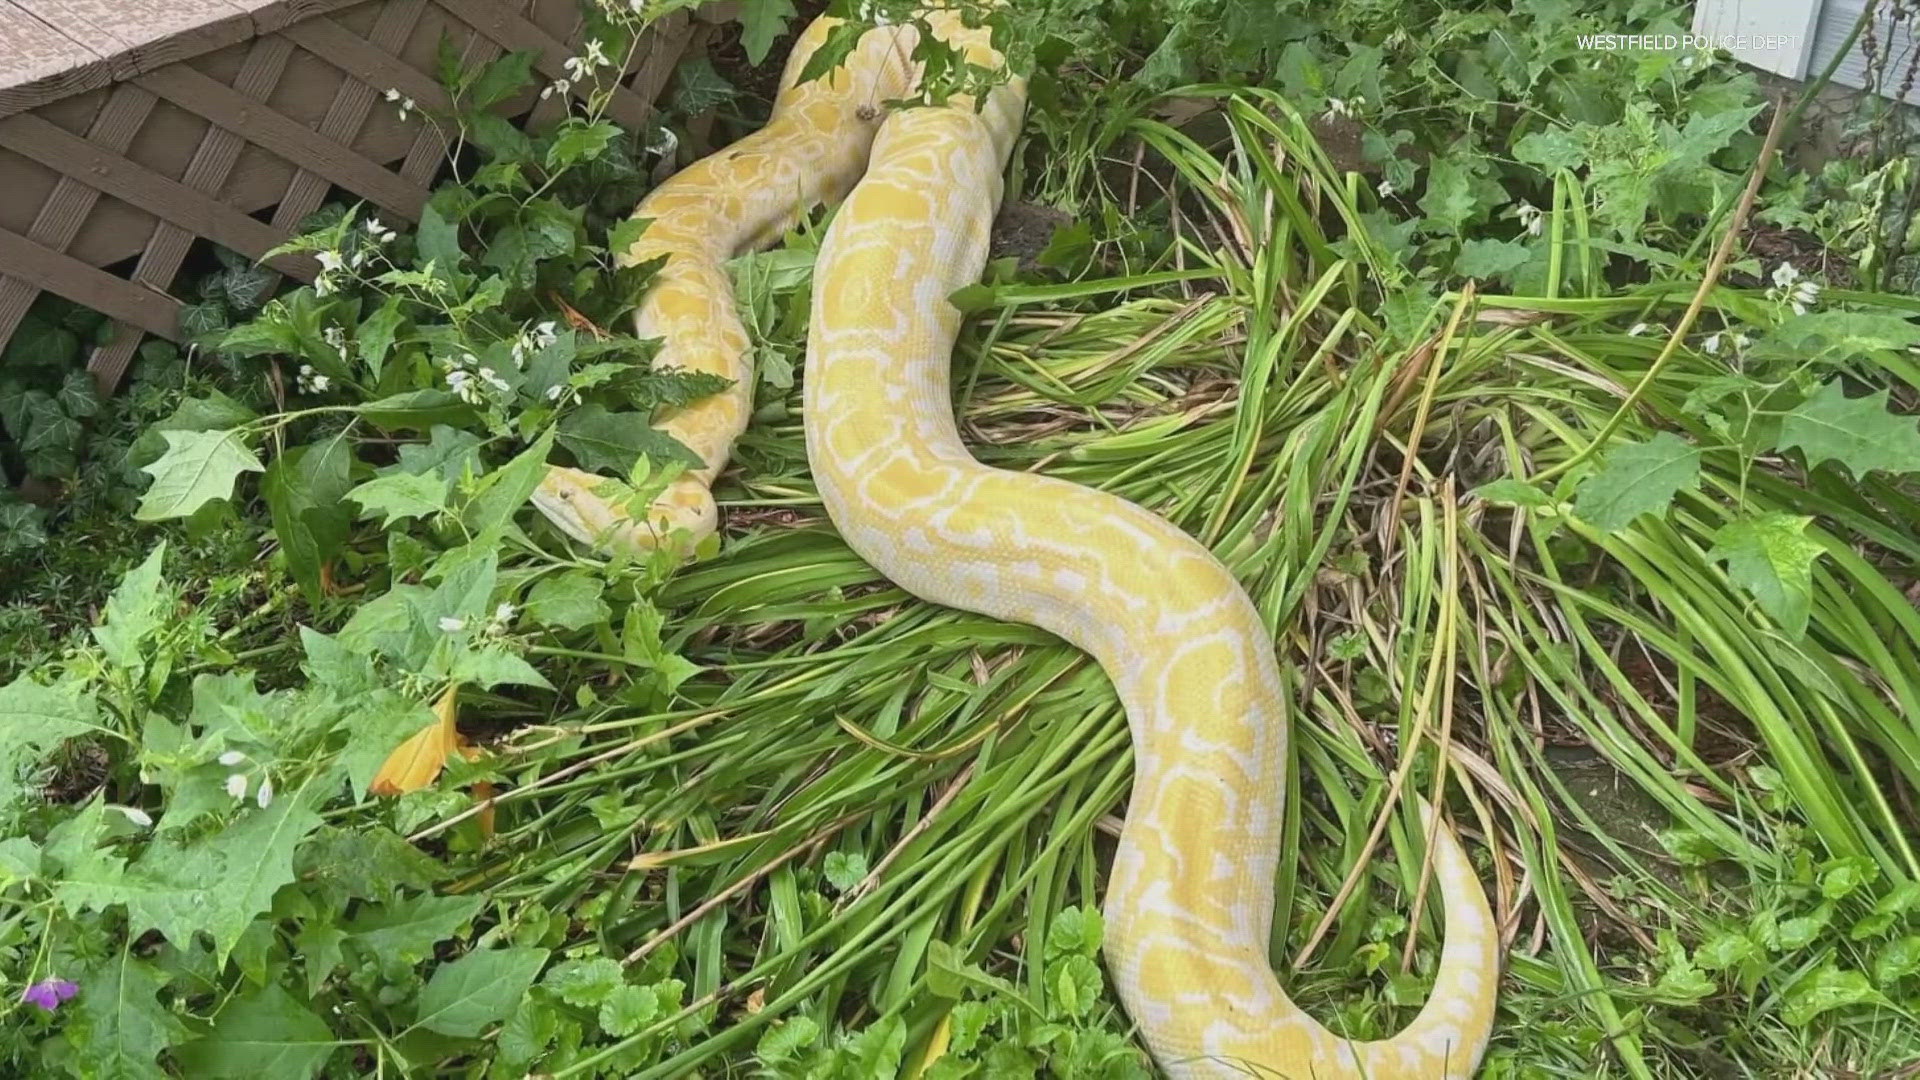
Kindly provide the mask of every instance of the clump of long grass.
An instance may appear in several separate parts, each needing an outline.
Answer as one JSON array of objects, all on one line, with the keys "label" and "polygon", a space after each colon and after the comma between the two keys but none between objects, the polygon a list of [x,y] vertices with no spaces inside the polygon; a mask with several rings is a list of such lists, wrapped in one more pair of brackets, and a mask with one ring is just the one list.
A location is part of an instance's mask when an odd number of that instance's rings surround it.
[{"label": "clump of long grass", "polygon": [[[1415,284],[1368,233],[1360,184],[1339,174],[1283,102],[1257,91],[1218,92],[1218,143],[1142,116],[1130,128],[1159,167],[1145,178],[1167,241],[1069,284],[990,287],[954,361],[962,425],[988,463],[1052,474],[1139,501],[1202,538],[1235,570],[1274,631],[1300,707],[1282,865],[1273,958],[1296,997],[1355,1036],[1389,1034],[1420,1002],[1438,936],[1409,791],[1440,797],[1478,854],[1510,948],[1492,1067],[1520,1074],[1717,1075],[1896,1064],[1915,1052],[1908,987],[1808,1003],[1873,965],[1880,936],[1845,929],[1915,879],[1913,791],[1920,774],[1920,619],[1906,594],[1919,550],[1911,493],[1880,479],[1859,486],[1724,447],[1683,407],[1689,391],[1726,373],[1710,355],[1683,347],[1623,412],[1662,344],[1627,327],[1675,320],[1696,283],[1679,279],[1622,287],[1581,271],[1540,297],[1447,294],[1415,325],[1383,316],[1384,301]],[[803,1013],[827,1026],[904,1015],[911,1062],[939,1056],[950,1001],[927,992],[931,950],[949,945],[1045,1001],[1039,958],[1058,910],[1099,905],[1105,846],[1129,780],[1126,721],[1097,666],[1043,633],[917,603],[852,556],[825,520],[805,469],[800,420],[777,399],[764,409],[723,500],[734,527],[721,553],[676,575],[659,595],[674,646],[705,669],[659,710],[592,705],[520,733],[505,748],[516,786],[503,802],[501,855],[463,886],[573,914],[573,938],[635,961],[672,951],[692,1002],[629,1040],[675,1038],[675,1051],[638,1075],[666,1077],[742,1068],[767,1025]],[[1812,515],[1823,548],[1805,635],[1784,634],[1708,553],[1730,514],[1766,510]],[[1667,511],[1603,533],[1569,509],[1601,435],[1632,442],[1659,429],[1700,440],[1704,480]],[[1570,212],[1555,217],[1556,269],[1604,263]],[[804,305],[771,293],[751,298],[791,352]],[[1716,967],[1702,946],[1745,928],[1757,952]],[[1825,893],[1832,866],[1853,867],[1869,886]],[[1910,364],[1884,355],[1873,376],[1913,385]],[[1721,289],[1714,304],[1760,319],[1748,297]],[[1580,207],[1586,196],[1564,175],[1554,205]],[[1543,478],[1525,499],[1493,482]],[[1818,911],[1818,928],[1777,931]],[[560,1072],[581,1075],[618,1048]]]}]

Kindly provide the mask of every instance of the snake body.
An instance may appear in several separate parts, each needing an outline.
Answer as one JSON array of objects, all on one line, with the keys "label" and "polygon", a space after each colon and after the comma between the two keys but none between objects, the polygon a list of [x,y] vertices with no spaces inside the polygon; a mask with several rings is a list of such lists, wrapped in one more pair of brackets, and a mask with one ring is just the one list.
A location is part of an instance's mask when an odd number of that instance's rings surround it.
[{"label": "snake body", "polygon": [[[807,455],[827,513],[852,549],[893,582],[928,602],[1042,627],[1089,653],[1112,679],[1131,725],[1135,779],[1103,907],[1107,924],[1106,957],[1118,994],[1162,1070],[1174,1077],[1280,1076],[1294,1080],[1429,1080],[1470,1076],[1485,1048],[1494,1010],[1497,934],[1484,892],[1451,830],[1435,829],[1434,872],[1445,906],[1445,939],[1433,996],[1408,1027],[1389,1041],[1355,1042],[1330,1033],[1287,997],[1267,960],[1274,874],[1279,854],[1289,718],[1271,636],[1241,585],[1205,547],[1160,517],[1117,497],[1047,477],[990,468],[974,460],[961,440],[952,409],[948,368],[963,316],[946,298],[980,275],[1002,189],[1001,174],[1023,119],[1025,85],[1017,78],[989,93],[983,109],[963,97],[887,115],[871,142],[843,135],[841,146],[865,148],[862,174],[840,207],[818,252],[804,382]],[[934,31],[982,66],[1002,63],[985,33],[939,13]],[[804,141],[808,114],[777,115],[770,138]],[[855,59],[889,66],[900,54],[880,49]],[[898,43],[908,29],[890,28],[867,36]]]}]

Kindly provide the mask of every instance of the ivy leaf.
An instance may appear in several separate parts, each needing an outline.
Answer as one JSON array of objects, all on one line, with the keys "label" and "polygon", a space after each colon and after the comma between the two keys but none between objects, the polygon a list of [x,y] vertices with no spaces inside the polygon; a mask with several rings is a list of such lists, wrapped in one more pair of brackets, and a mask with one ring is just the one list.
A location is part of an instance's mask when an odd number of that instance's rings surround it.
[{"label": "ivy leaf", "polygon": [[238,430],[217,431],[163,431],[166,449],[159,459],[141,468],[155,478],[143,496],[135,516],[140,521],[155,521],[189,516],[208,502],[232,497],[234,482],[242,472],[263,472],[264,468],[255,454],[243,444]]},{"label": "ivy leaf", "polygon": [[1889,390],[1851,400],[1845,396],[1838,378],[1823,385],[1783,419],[1778,444],[1781,448],[1797,447],[1804,452],[1810,469],[1832,459],[1846,466],[1858,480],[1875,469],[1896,473],[1920,471],[1920,433],[1913,418],[1899,416],[1888,411]]},{"label": "ivy leaf", "polygon": [[1701,455],[1695,446],[1669,432],[1660,432],[1645,443],[1620,445],[1608,452],[1604,466],[1582,482],[1576,494],[1574,511],[1602,532],[1617,532],[1644,513],[1664,511],[1678,492],[1697,486]]},{"label": "ivy leaf", "polygon": [[67,372],[54,398],[67,415],[78,418],[86,418],[94,416],[100,411],[102,401],[92,377],[85,370],[78,369]]},{"label": "ivy leaf", "polygon": [[176,1050],[175,1055],[190,1076],[218,1078],[289,1077],[312,1078],[340,1044],[325,1022],[276,984],[270,984],[241,999],[233,1001],[219,1012],[208,1035]]},{"label": "ivy leaf", "polygon": [[395,472],[362,483],[347,492],[345,497],[361,506],[361,517],[381,517],[383,528],[391,528],[394,521],[413,517],[431,518],[446,508],[449,485],[446,478],[436,473]]},{"label": "ivy leaf", "polygon": [[420,993],[417,1026],[455,1037],[478,1037],[489,1023],[507,1018],[548,958],[548,950],[536,948],[508,948],[471,952],[453,962],[439,966]]},{"label": "ivy leaf", "polygon": [[33,504],[15,501],[0,501],[0,556],[34,550],[45,545],[48,538],[45,529],[45,511]]},{"label": "ivy leaf", "polygon": [[1821,544],[1805,535],[1811,517],[1774,512],[1730,522],[1715,532],[1709,557],[1726,562],[1730,579],[1754,595],[1763,610],[1791,637],[1798,638],[1804,631],[1811,603],[1811,570],[1813,562],[1824,550]]},{"label": "ivy leaf", "polygon": [[573,630],[605,622],[610,618],[610,609],[601,599],[605,583],[598,575],[582,570],[571,570],[538,581],[528,593],[525,604],[527,614],[541,625]]},{"label": "ivy leaf", "polygon": [[659,463],[679,461],[698,468],[702,463],[696,454],[669,435],[650,426],[647,415],[639,412],[611,412],[597,403],[590,403],[567,415],[559,426],[558,441],[575,455],[582,468],[594,472],[608,472],[621,477],[628,476],[634,464],[642,454]]},{"label": "ivy leaf", "polygon": [[26,396],[27,430],[19,443],[21,451],[72,449],[76,447],[82,434],[81,424],[64,409],[58,401],[42,392],[32,391]]},{"label": "ivy leaf", "polygon": [[751,65],[757,66],[767,57],[772,45],[783,33],[789,20],[797,14],[792,0],[746,0],[738,16],[742,29],[741,42]]}]

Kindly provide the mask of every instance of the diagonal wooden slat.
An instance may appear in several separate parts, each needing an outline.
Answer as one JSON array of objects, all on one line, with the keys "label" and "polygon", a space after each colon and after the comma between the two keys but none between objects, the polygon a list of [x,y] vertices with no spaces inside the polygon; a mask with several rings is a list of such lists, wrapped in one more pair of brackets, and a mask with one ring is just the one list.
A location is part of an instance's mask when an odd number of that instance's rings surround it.
[{"label": "diagonal wooden slat", "polygon": [[[154,172],[125,157],[73,135],[31,112],[0,119],[0,146],[33,159],[68,177],[82,177],[93,187],[238,252],[260,258],[285,238],[285,231],[271,227],[213,197]],[[308,277],[318,270],[310,256],[289,254],[275,257],[272,266]]]},{"label": "diagonal wooden slat", "polygon": [[[98,201],[99,192],[70,176],[62,176],[52,193],[41,206],[26,235],[32,241],[64,253]],[[156,99],[140,87],[122,84],[115,88],[88,128],[87,141],[114,153],[125,150],[150,114]],[[40,291],[23,280],[0,274],[0,345],[8,340]]]},{"label": "diagonal wooden slat", "polygon": [[[217,192],[225,182],[246,142],[240,135],[210,123],[181,180],[182,185],[204,192]],[[134,279],[161,291],[171,284],[194,239],[192,232],[164,220],[156,226],[152,239],[135,266]],[[234,82],[238,93],[263,100],[278,83],[292,50],[291,44],[276,36],[255,39]],[[88,368],[102,392],[111,392],[117,385],[139,343],[140,334],[123,331],[89,357]]]},{"label": "diagonal wooden slat", "polygon": [[[566,76],[565,60],[569,57],[568,47],[519,14],[492,0],[436,0],[439,4],[508,50],[531,50],[534,54],[534,69],[554,80]],[[635,131],[644,128],[654,108],[623,84],[616,84],[608,109],[611,118]],[[585,84],[572,87],[572,94],[584,101],[590,97],[593,88]]]},{"label": "diagonal wooden slat", "polygon": [[179,302],[163,293],[120,278],[8,230],[0,229],[0,263],[35,287],[54,292],[151,333],[177,339]]},{"label": "diagonal wooden slat", "polygon": [[[138,77],[138,83],[161,97],[231,131],[243,133],[252,142],[301,167],[317,173],[409,221],[418,220],[427,192],[405,181],[341,143],[271,109],[267,105],[184,64],[166,68]],[[276,36],[257,41],[278,41],[290,48],[285,38]]]}]

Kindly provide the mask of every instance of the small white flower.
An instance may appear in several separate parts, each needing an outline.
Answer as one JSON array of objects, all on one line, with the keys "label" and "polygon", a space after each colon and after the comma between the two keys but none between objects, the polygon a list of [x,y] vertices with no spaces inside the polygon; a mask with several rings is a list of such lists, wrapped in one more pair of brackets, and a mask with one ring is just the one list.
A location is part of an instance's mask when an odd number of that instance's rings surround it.
[{"label": "small white flower", "polygon": [[480,392],[469,372],[456,368],[447,372],[446,378],[449,389],[462,400],[470,404],[478,404],[480,397]]},{"label": "small white flower", "polygon": [[1530,235],[1536,236],[1540,235],[1543,229],[1544,212],[1523,199],[1516,208],[1515,213],[1526,232]]},{"label": "small white flower", "polygon": [[383,97],[387,102],[396,102],[400,100],[401,96],[399,91],[393,88],[389,88],[384,91]]},{"label": "small white flower", "polygon": [[[586,60],[579,57],[570,57],[565,60],[563,65],[568,72],[571,80],[584,80],[589,72]],[[568,80],[561,80],[555,84],[557,89],[559,82],[564,82]]]},{"label": "small white flower", "polygon": [[497,376],[493,369],[486,367],[481,367],[478,372],[479,378],[500,391],[504,392],[510,390],[510,385],[503,379]]},{"label": "small white flower", "polygon": [[1643,322],[1637,322],[1627,331],[1627,335],[1631,337],[1635,337],[1643,335],[1651,329],[1650,324]]},{"label": "small white flower", "polygon": [[377,238],[384,231],[384,226],[377,217],[370,217],[364,224],[366,231]]},{"label": "small white flower", "polygon": [[554,343],[557,339],[556,324],[551,320],[541,322],[534,329],[533,338],[538,348],[544,348]]},{"label": "small white flower", "polygon": [[247,759],[247,754],[237,750],[230,750],[220,754],[217,760],[220,765],[231,768],[238,765]]},{"label": "small white flower", "polygon": [[150,827],[153,823],[152,819],[146,812],[134,807],[114,805],[110,808],[118,811],[134,824],[143,827]]},{"label": "small white flower", "polygon": [[572,80],[565,78],[558,78],[543,91],[542,97],[546,97],[549,92],[565,95],[569,93],[572,87]]},{"label": "small white flower", "polygon": [[309,381],[309,393],[318,394],[326,391],[330,386],[330,376],[323,374],[315,374]]},{"label": "small white flower", "polygon": [[516,606],[508,602],[502,602],[497,607],[494,614],[494,620],[503,623],[511,622],[517,614]]},{"label": "small white flower", "polygon": [[1704,351],[1710,354],[1716,354],[1720,351],[1722,340],[1722,335],[1717,332],[1705,339],[1703,346]]},{"label": "small white flower", "polygon": [[463,618],[451,616],[442,616],[438,621],[439,629],[447,633],[457,633],[465,628],[466,623]]},{"label": "small white flower", "polygon": [[273,797],[273,789],[270,777],[263,776],[256,793],[256,803],[259,808],[264,809],[268,807]]},{"label": "small white flower", "polygon": [[1383,179],[1378,185],[1376,190],[1381,198],[1385,198],[1389,197],[1395,193],[1396,189],[1390,179]]},{"label": "small white flower", "polygon": [[225,789],[229,796],[237,800],[245,798],[248,787],[248,780],[244,774],[235,773],[228,776],[225,785]]},{"label": "small white flower", "polygon": [[551,84],[542,88],[539,95],[540,100],[545,100],[550,98],[554,89]]},{"label": "small white flower", "polygon": [[1817,282],[1809,280],[1804,280],[1797,283],[1793,288],[1791,295],[1791,302],[1796,315],[1803,315],[1817,302],[1822,286]]},{"label": "small white flower", "polygon": [[356,251],[348,257],[347,264],[349,268],[358,270],[365,263],[367,256],[366,252],[362,251]]},{"label": "small white flower", "polygon": [[1776,286],[1783,288],[1791,286],[1800,279],[1800,272],[1790,263],[1782,261],[1772,272],[1771,279]]},{"label": "small white flower", "polygon": [[323,331],[323,340],[337,352],[344,352],[346,346],[343,327],[335,326],[328,326]]},{"label": "small white flower", "polygon": [[1753,340],[1745,332],[1735,332],[1732,336],[1731,341],[1734,351],[1739,352],[1743,352],[1749,348]]},{"label": "small white flower", "polygon": [[341,256],[338,252],[330,250],[324,250],[316,253],[315,258],[320,265],[323,272],[331,273],[342,269],[345,264]]},{"label": "small white flower", "polygon": [[1351,117],[1351,110],[1347,102],[1339,98],[1329,97],[1328,102],[1328,107],[1324,116],[1331,117]]},{"label": "small white flower", "polygon": [[545,396],[548,401],[558,401],[566,389],[563,385],[554,385],[546,391]]},{"label": "small white flower", "polygon": [[603,50],[602,42],[597,38],[587,40],[586,60],[592,68],[596,68],[611,65],[611,61]]}]

